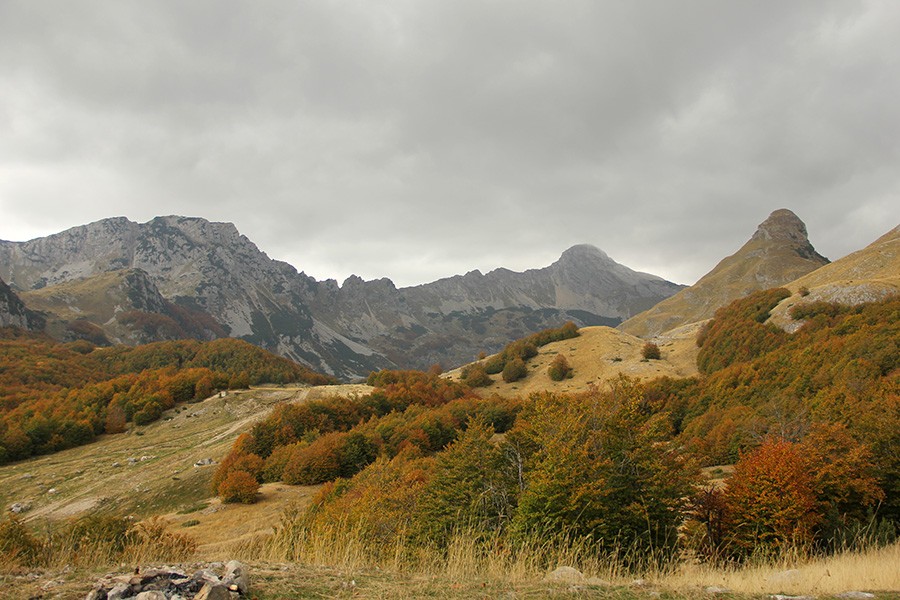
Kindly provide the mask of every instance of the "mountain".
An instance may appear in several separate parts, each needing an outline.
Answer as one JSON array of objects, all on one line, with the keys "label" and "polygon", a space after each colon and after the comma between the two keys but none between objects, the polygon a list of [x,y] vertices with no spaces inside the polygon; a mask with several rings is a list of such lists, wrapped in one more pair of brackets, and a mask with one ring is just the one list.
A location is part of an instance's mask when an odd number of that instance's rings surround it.
[{"label": "mountain", "polygon": [[850,305],[881,301],[892,296],[900,295],[900,226],[897,226],[866,247],[809,273],[786,285],[792,294],[772,310],[770,321],[789,331],[795,330],[801,323],[790,318],[790,311],[794,306],[816,302],[826,302]]},{"label": "mountain", "polygon": [[592,246],[574,246],[550,266],[518,273],[501,268],[483,275],[477,271],[419,286],[397,289],[389,279],[366,281],[352,275],[341,286],[334,280],[319,282],[284,262],[272,260],[230,223],[214,223],[198,218],[170,216],[139,224],[120,217],[107,219],[27,242],[0,242],[0,275],[29,301],[52,314],[53,330],[71,335],[72,323],[84,330],[94,323],[110,341],[129,343],[174,337],[177,325],[190,336],[202,339],[223,335],[241,338],[327,373],[350,380],[379,368],[425,368],[437,362],[450,367],[470,360],[480,351],[494,351],[513,339],[571,320],[580,325],[615,325],[679,291],[681,286],[623,267]]},{"label": "mountain", "polygon": [[27,308],[23,302],[9,286],[0,278],[0,327],[16,327],[27,330],[36,331],[43,329],[45,324],[43,316]]},{"label": "mountain", "polygon": [[705,275],[696,283],[640,314],[623,322],[618,329],[637,336],[649,338],[680,326],[711,318],[716,309],[753,292],[784,285],[828,263],[828,259],[817,253],[808,238],[805,224],[790,210],[778,209],[762,222],[752,236],[737,252],[718,263],[714,269]]}]

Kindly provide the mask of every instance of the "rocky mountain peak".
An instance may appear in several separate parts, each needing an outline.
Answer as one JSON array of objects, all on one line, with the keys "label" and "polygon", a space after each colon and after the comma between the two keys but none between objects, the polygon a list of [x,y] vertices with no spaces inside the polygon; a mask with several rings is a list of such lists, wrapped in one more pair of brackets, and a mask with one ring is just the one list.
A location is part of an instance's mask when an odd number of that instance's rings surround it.
[{"label": "rocky mountain peak", "polygon": [[828,262],[826,258],[817,253],[809,240],[805,223],[791,211],[787,209],[780,209],[771,213],[769,217],[758,226],[749,243],[764,241],[787,245],[793,248],[798,255],[806,259],[824,262]]},{"label": "rocky mountain peak", "polygon": [[618,327],[622,330],[641,337],[651,337],[680,326],[710,318],[718,308],[758,290],[781,286],[817,269],[830,261],[817,253],[808,238],[805,224],[790,210],[778,209],[762,222],[748,241],[735,253],[719,262],[716,267],[692,286],[661,302],[646,312],[626,321]]},{"label": "rocky mountain peak", "polygon": [[606,263],[614,261],[602,250],[590,244],[579,244],[573,246],[562,253],[559,260],[560,263],[583,263],[587,261],[602,262]]},{"label": "rocky mountain peak", "polygon": [[808,242],[808,235],[805,223],[794,213],[787,209],[779,209],[772,212],[767,219],[760,224],[751,239],[782,240],[786,240],[804,242]]}]

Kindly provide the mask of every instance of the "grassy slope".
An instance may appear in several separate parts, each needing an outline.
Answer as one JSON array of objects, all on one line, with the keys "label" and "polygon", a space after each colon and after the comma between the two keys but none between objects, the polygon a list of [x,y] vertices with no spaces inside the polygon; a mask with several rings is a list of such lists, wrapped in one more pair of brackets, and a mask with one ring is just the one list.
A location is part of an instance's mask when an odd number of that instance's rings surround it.
[{"label": "grassy slope", "polygon": [[[541,347],[537,356],[527,361],[529,373],[524,379],[511,383],[505,383],[499,374],[491,376],[494,382],[490,387],[482,388],[484,396],[494,393],[504,396],[524,395],[545,390],[561,392],[575,392],[587,390],[590,385],[600,385],[623,374],[642,379],[664,376],[683,377],[696,375],[696,326],[670,332],[653,340],[661,348],[661,360],[646,361],[641,358],[641,349],[647,341],[608,327],[588,327],[580,329],[578,337],[551,343]],[[561,352],[573,368],[573,377],[559,382],[552,381],[547,373],[550,362]],[[459,369],[447,374],[452,378],[459,378]]]}]

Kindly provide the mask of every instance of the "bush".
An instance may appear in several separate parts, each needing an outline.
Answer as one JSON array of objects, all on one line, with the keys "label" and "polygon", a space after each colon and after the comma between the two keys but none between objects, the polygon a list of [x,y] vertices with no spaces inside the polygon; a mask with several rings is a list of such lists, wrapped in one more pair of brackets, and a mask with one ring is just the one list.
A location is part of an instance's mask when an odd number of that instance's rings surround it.
[{"label": "bush", "polygon": [[553,381],[561,381],[570,376],[572,370],[567,360],[563,354],[558,354],[551,363],[548,369],[548,374]]},{"label": "bush", "polygon": [[474,363],[463,368],[461,376],[461,380],[467,385],[471,387],[485,387],[491,385],[493,381],[488,374],[483,363]]},{"label": "bush", "polygon": [[255,477],[246,471],[240,470],[232,470],[225,479],[219,486],[218,493],[223,502],[230,503],[234,503],[238,502],[246,504],[250,504],[254,503],[260,486]]},{"label": "bush", "polygon": [[293,452],[284,469],[283,476],[283,481],[288,484],[295,485],[315,485],[335,479],[342,475],[341,455],[344,439],[348,435],[344,433],[330,433],[321,437],[308,446],[298,448]]},{"label": "bush", "polygon": [[509,383],[517,381],[521,379],[527,375],[527,368],[524,361],[520,358],[515,358],[514,360],[508,361],[502,372],[502,377],[505,382]]},{"label": "bush", "polygon": [[657,345],[651,342],[647,342],[643,347],[641,353],[643,358],[647,360],[659,360],[661,357],[660,349]]}]

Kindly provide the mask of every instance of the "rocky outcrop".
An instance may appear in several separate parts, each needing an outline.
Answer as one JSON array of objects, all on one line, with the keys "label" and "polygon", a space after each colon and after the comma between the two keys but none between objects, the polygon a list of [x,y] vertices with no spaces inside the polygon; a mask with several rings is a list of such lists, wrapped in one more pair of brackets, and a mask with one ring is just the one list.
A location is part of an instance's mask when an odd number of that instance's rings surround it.
[{"label": "rocky outcrop", "polygon": [[194,570],[192,574],[188,575],[188,570],[170,567],[137,569],[135,573],[122,575],[108,575],[102,578],[86,596],[84,600],[172,600],[176,599],[191,600],[227,600],[250,597],[250,579],[246,566],[238,561],[230,561],[224,565],[218,563]]},{"label": "rocky outcrop", "polygon": [[[603,252],[591,246],[577,246],[565,252],[552,266],[518,273],[501,268],[484,275],[476,271],[421,286],[397,289],[389,279],[366,281],[354,276],[339,284],[333,280],[319,282],[283,262],[270,259],[230,223],[212,223],[203,219],[169,216],[138,224],[123,218],[108,219],[21,244],[0,241],[0,274],[25,294],[25,301],[38,304],[67,325],[74,319],[86,320],[103,329],[110,341],[132,343],[165,335],[121,327],[121,313],[136,312],[172,317],[171,306],[193,311],[221,327],[221,333],[211,326],[202,335],[228,335],[241,338],[322,371],[348,380],[378,368],[425,368],[437,362],[449,368],[470,360],[480,351],[494,352],[513,339],[572,320],[581,325],[614,325],[678,291],[680,286],[617,264]],[[127,290],[123,301],[94,302],[91,315],[79,297],[100,298],[99,290]],[[138,322],[151,325],[160,319],[138,318]],[[119,292],[104,292],[106,298],[120,296]]]},{"label": "rocky outcrop", "polygon": [[784,285],[828,263],[828,259],[817,253],[808,238],[805,224],[790,210],[782,209],[775,211],[762,223],[748,241],[734,254],[724,259],[711,271],[694,284],[644,312],[622,323],[619,328],[628,333],[647,339],[680,326],[710,318],[718,308],[756,291]]},{"label": "rocky outcrop", "polygon": [[36,331],[42,330],[45,324],[44,316],[28,309],[22,301],[4,281],[0,278],[0,327],[16,327],[27,330]]}]

